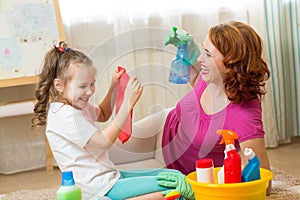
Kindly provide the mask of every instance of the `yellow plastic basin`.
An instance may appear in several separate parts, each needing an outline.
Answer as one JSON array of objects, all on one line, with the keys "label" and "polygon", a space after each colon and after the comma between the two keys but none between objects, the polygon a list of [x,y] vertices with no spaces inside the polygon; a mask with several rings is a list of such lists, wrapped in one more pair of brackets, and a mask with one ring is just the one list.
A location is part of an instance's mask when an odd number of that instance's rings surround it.
[{"label": "yellow plastic basin", "polygon": [[225,184],[218,184],[217,175],[218,171],[222,168],[214,168],[215,183],[211,184],[197,182],[196,172],[193,172],[187,175],[186,180],[192,187],[195,195],[196,200],[266,200],[266,190],[269,182],[273,177],[273,173],[268,170],[260,168],[261,179],[259,180],[248,182],[239,183]]}]

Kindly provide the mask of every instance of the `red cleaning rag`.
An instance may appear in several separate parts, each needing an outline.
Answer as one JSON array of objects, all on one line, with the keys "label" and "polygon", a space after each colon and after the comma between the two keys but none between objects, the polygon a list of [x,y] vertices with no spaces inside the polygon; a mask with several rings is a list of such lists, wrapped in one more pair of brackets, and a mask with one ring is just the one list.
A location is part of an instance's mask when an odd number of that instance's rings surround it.
[{"label": "red cleaning rag", "polygon": [[[116,99],[116,114],[117,114],[121,106],[124,99],[124,95],[127,84],[130,78],[125,69],[120,66],[118,66],[118,71],[124,70],[124,72],[120,78],[120,81],[118,87]],[[124,144],[130,137],[132,130],[132,110],[131,112],[122,128],[120,133],[118,137],[120,141]]]}]

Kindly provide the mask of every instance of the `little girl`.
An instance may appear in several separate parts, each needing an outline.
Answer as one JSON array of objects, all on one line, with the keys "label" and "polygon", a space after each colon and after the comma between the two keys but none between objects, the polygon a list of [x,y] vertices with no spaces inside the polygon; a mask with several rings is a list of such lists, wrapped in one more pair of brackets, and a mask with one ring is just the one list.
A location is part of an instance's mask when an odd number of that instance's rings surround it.
[{"label": "little girl", "polygon": [[141,96],[143,89],[139,81],[135,78],[130,79],[125,90],[124,99],[118,113],[110,124],[103,130],[98,130],[93,123],[96,121],[103,122],[108,120],[111,116],[114,103],[112,100],[113,92],[118,85],[121,76],[123,72],[114,71],[110,87],[103,101],[97,106],[93,106],[89,103],[89,99],[95,93],[96,70],[91,59],[83,53],[77,50],[69,48],[66,43],[60,42],[57,47],[56,44],[45,56],[41,72],[39,76],[39,82],[35,94],[37,101],[34,109],[35,115],[32,121],[33,127],[40,126],[46,126],[46,134],[52,151],[59,167],[61,171],[73,171],[75,182],[81,187],[82,191],[83,199],[99,199],[104,196],[114,199],[127,199],[133,197],[132,199],[163,199],[162,190],[171,189],[157,184],[156,175],[164,169],[158,169],[151,171],[134,171],[135,173],[128,171],[119,171],[109,159],[108,154],[108,150],[114,143],[118,137],[119,133],[130,113]]}]

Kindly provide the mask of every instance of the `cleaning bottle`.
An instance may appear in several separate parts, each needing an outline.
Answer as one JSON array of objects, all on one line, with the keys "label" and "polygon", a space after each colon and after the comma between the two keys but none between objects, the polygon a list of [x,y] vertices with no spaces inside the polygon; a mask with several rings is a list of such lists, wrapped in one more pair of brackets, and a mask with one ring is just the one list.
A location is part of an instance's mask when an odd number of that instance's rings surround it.
[{"label": "cleaning bottle", "polygon": [[185,84],[189,83],[190,79],[190,65],[188,61],[186,60],[187,56],[187,46],[185,42],[186,41],[181,41],[181,43],[178,49],[177,48],[177,53],[175,58],[176,59],[172,60],[170,72],[169,77],[169,82],[175,83],[178,84]]},{"label": "cleaning bottle", "polygon": [[195,43],[193,39],[192,35],[183,30],[178,30],[177,27],[173,27],[171,32],[169,34],[164,40],[164,45],[172,44],[173,45],[177,48],[177,51],[175,59],[173,59],[171,63],[171,67],[169,77],[169,82],[171,82],[177,84],[188,84],[190,80],[190,67],[194,64],[196,63],[197,59],[200,54],[200,51],[198,47]]},{"label": "cleaning bottle", "polygon": [[75,184],[72,171],[64,171],[66,172],[62,172],[62,184],[60,188],[58,190],[56,194],[57,194],[57,200],[80,200],[82,199],[81,188],[76,185]]},{"label": "cleaning bottle", "polygon": [[222,135],[223,139],[220,143],[221,144],[225,143],[225,148],[224,169],[224,183],[240,183],[242,178],[241,173],[242,173],[241,164],[241,158],[234,145],[235,141],[235,139],[238,139],[238,136],[234,131],[230,130],[217,130],[217,133]]},{"label": "cleaning bottle", "polygon": [[242,182],[247,182],[257,180],[261,179],[260,178],[260,162],[258,158],[254,152],[251,148],[245,148],[245,150],[244,155],[248,158],[248,162],[246,166],[243,168],[242,175]]},{"label": "cleaning bottle", "polygon": [[[219,170],[217,175],[218,177],[218,184],[224,184],[225,183],[224,178],[224,165],[223,165],[220,170]],[[224,157],[224,161],[227,157],[227,153],[225,148],[224,153],[225,156]]]},{"label": "cleaning bottle", "polygon": [[196,167],[197,181],[199,182],[210,183],[214,183],[214,169],[213,160],[209,158],[202,158],[204,159],[200,159],[196,160]]}]

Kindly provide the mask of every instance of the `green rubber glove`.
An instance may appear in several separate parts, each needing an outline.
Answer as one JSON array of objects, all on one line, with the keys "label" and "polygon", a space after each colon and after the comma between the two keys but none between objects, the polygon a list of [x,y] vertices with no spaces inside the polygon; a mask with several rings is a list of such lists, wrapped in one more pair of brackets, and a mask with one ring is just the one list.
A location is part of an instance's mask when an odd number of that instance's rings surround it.
[{"label": "green rubber glove", "polygon": [[169,192],[175,189],[176,190],[180,193],[182,197],[192,200],[194,200],[194,193],[190,185],[185,180],[186,176],[180,173],[176,172],[161,172],[156,176],[157,180],[157,183],[162,186],[173,188],[174,189],[168,190],[163,192],[164,195],[168,194]]}]

